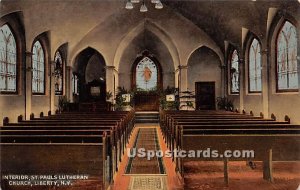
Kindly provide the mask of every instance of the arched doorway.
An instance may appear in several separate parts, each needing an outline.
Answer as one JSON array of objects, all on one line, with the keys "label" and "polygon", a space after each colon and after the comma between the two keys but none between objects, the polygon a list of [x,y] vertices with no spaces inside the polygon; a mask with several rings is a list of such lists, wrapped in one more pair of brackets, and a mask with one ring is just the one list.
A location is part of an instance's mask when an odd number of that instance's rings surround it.
[{"label": "arched doorway", "polygon": [[144,51],[141,55],[136,58],[132,67],[132,89],[134,92],[134,100],[135,110],[140,111],[157,111],[159,108],[159,93],[162,88],[163,90],[162,73],[162,69],[160,64],[156,58],[151,54],[147,51]]},{"label": "arched doorway", "polygon": [[75,68],[74,72],[77,76],[78,80],[78,89],[79,99],[78,97],[79,102],[106,102],[106,74],[105,65],[106,67],[105,61],[103,57],[99,52],[92,48],[86,48],[76,57]]}]

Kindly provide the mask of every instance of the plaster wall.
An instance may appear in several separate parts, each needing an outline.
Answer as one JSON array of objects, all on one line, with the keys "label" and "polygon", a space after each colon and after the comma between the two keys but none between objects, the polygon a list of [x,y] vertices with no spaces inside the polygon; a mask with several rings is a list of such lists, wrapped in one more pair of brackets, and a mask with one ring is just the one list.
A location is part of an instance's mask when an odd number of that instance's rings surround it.
[{"label": "plaster wall", "polygon": [[222,91],[221,82],[221,71],[220,67],[221,63],[220,60],[216,54],[216,53],[206,47],[201,47],[194,52],[189,59],[188,64],[188,68],[187,72],[188,76],[187,78],[188,82],[188,90],[190,91],[194,91],[195,93],[195,83],[198,82],[215,82],[215,96],[216,98],[221,96],[221,89]]}]

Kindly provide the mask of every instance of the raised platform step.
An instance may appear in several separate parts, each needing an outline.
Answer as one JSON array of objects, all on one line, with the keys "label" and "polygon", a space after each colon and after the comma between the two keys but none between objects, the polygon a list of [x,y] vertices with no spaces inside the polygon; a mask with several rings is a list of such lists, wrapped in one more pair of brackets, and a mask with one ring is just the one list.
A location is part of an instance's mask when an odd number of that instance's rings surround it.
[{"label": "raised platform step", "polygon": [[154,119],[158,119],[159,116],[157,115],[135,115],[136,118],[143,118],[152,119],[150,118]]},{"label": "raised platform step", "polygon": [[150,111],[152,112],[136,112],[135,115],[135,122],[138,123],[158,123],[159,121],[159,114],[158,112],[154,112]]},{"label": "raised platform step", "polygon": [[158,123],[158,119],[137,119],[136,118],[135,123]]},{"label": "raised platform step", "polygon": [[157,111],[139,111],[135,112],[135,114],[159,114],[159,112]]}]

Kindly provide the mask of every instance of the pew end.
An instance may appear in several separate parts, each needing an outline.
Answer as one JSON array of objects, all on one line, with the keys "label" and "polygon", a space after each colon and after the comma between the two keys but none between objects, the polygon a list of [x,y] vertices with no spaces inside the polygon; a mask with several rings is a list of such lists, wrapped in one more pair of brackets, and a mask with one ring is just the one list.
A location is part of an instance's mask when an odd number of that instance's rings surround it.
[{"label": "pew end", "polygon": [[19,115],[17,119],[17,122],[19,122],[23,121],[23,116],[21,115]]},{"label": "pew end", "polygon": [[290,117],[287,115],[286,114],[284,120],[288,122],[289,124],[290,122]]},{"label": "pew end", "polygon": [[30,120],[33,120],[35,118],[34,113],[31,113],[30,116]]},{"label": "pew end", "polygon": [[42,112],[40,112],[40,118],[44,117],[44,113]]},{"label": "pew end", "polygon": [[251,117],[252,116],[254,116],[254,114],[252,110],[250,112]]},{"label": "pew end", "polygon": [[5,125],[9,124],[9,118],[8,117],[4,117],[3,120],[3,125]]},{"label": "pew end", "polygon": [[263,118],[264,118],[264,114],[261,112],[260,113],[260,117]]},{"label": "pew end", "polygon": [[271,116],[271,120],[272,118],[275,122],[276,121],[276,117],[272,112]]}]

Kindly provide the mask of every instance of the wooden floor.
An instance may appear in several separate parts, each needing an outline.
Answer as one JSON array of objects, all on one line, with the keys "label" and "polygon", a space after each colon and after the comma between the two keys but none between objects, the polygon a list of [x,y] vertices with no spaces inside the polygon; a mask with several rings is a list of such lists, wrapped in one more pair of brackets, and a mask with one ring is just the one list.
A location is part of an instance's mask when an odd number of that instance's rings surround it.
[{"label": "wooden floor", "polygon": [[273,183],[263,180],[262,173],[262,162],[255,162],[255,168],[251,168],[244,162],[229,162],[228,166],[229,168],[229,184],[227,188],[224,184],[223,171],[223,162],[197,161],[191,161],[184,164],[186,173],[185,178],[185,184],[184,189],[187,190],[243,190],[247,189],[252,190],[252,189],[263,190],[299,190],[298,186],[300,185],[300,163],[294,162],[273,162],[274,181]]}]

